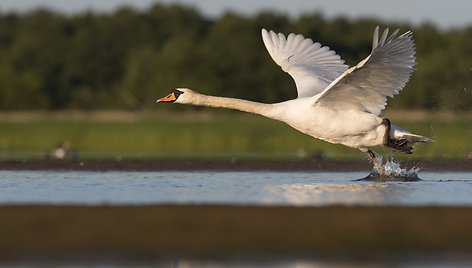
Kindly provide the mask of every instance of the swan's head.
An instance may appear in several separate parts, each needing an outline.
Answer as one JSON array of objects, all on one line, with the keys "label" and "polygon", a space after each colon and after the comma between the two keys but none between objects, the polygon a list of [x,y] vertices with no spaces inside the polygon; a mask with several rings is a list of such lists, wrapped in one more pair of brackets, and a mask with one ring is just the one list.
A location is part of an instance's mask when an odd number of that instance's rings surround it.
[{"label": "swan's head", "polygon": [[197,93],[187,88],[178,88],[173,90],[170,94],[165,97],[161,98],[156,101],[158,103],[163,102],[167,102],[172,103],[172,102],[185,104],[186,103],[190,103],[190,101],[195,94],[197,94]]}]

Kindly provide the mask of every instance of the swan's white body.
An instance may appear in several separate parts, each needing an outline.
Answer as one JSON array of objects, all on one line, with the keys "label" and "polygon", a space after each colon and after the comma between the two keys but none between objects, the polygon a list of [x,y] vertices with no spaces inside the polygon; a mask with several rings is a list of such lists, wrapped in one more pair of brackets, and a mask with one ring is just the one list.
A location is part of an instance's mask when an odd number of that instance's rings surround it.
[{"label": "swan's white body", "polygon": [[174,101],[178,103],[227,108],[258,114],[281,121],[306,134],[331,143],[341,144],[367,152],[373,147],[386,145],[387,138],[400,143],[431,142],[428,138],[414,134],[384,121],[379,115],[386,105],[387,96],[391,97],[402,89],[408,80],[415,64],[415,51],[411,31],[395,38],[396,32],[387,38],[388,30],[385,31],[379,41],[377,27],[374,33],[372,53],[357,65],[349,69],[335,52],[300,35],[290,34],[287,38],[282,34],[262,30],[263,41],[273,60],[293,77],[297,87],[298,98],[275,104],[266,104],[238,99],[203,95],[189,89],[177,88],[178,96],[168,96],[157,101]]}]

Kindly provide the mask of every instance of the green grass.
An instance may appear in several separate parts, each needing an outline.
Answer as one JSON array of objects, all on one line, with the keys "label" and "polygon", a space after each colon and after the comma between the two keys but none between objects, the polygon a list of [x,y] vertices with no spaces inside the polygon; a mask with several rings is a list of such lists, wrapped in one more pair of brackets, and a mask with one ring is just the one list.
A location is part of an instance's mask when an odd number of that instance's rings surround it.
[{"label": "green grass", "polygon": [[[72,151],[77,151],[80,158],[234,158],[308,158],[321,153],[325,158],[336,159],[364,159],[365,155],[357,150],[324,142],[300,133],[283,123],[257,116],[233,112],[221,112],[217,113],[190,114],[153,113],[139,114],[125,118],[119,115],[105,120],[91,116],[56,115],[42,114],[19,119],[8,114],[0,116],[0,158],[43,157],[44,153],[51,150],[66,140],[70,143]],[[394,154],[396,158],[420,159],[457,159],[466,158],[472,151],[472,119],[419,120],[414,122],[392,118],[394,124],[436,140],[435,144],[424,144],[418,145],[413,155]],[[389,150],[378,149],[375,151],[390,155]]]}]

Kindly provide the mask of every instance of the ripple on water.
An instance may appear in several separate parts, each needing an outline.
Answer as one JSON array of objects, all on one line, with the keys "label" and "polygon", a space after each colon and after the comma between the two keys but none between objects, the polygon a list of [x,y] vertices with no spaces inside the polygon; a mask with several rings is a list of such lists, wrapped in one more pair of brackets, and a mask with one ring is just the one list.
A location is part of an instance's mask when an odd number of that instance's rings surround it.
[{"label": "ripple on water", "polygon": [[408,180],[370,181],[356,181],[356,179],[364,177],[367,172],[332,172],[318,171],[314,172],[230,171],[162,171],[158,172],[102,171],[0,171],[0,204],[84,204],[89,205],[112,204],[231,204],[254,205],[285,205],[312,206],[341,204],[346,205],[472,205],[472,172],[421,172],[421,180],[413,182]]}]

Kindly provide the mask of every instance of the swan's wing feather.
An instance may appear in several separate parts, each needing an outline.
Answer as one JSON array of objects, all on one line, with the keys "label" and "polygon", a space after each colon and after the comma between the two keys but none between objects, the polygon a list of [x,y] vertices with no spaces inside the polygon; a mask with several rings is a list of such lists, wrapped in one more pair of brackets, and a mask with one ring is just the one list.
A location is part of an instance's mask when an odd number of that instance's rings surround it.
[{"label": "swan's wing feather", "polygon": [[312,40],[301,35],[297,35],[292,33],[286,37],[282,34],[262,29],[263,42],[272,58],[284,71],[290,74],[295,81],[298,93],[298,97],[310,97],[322,92],[331,82],[347,70],[348,68],[337,54],[327,46],[323,46],[319,43],[314,43]]},{"label": "swan's wing feather", "polygon": [[387,98],[399,93],[403,88],[409,79],[414,69],[415,61],[415,51],[414,42],[412,38],[412,33],[408,32],[396,38],[397,30],[387,39],[388,29],[384,31],[382,37],[378,40],[378,26],[374,33],[373,43],[374,47],[370,55],[356,66],[348,70],[329,85],[320,95],[316,97],[316,104],[323,105],[327,105],[332,107],[337,106],[343,109],[352,109],[364,111],[379,115],[386,105]]}]

